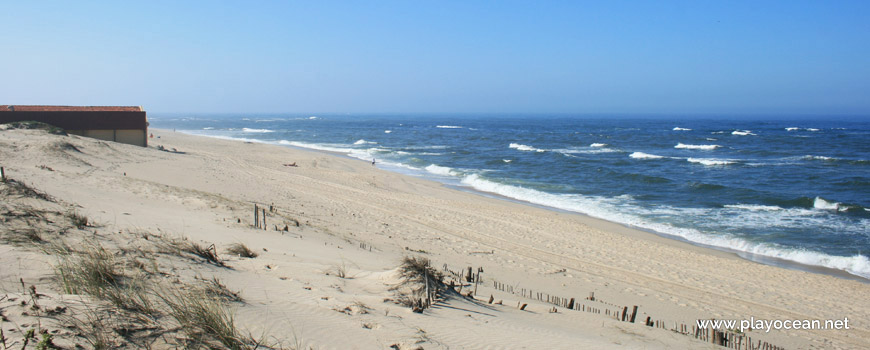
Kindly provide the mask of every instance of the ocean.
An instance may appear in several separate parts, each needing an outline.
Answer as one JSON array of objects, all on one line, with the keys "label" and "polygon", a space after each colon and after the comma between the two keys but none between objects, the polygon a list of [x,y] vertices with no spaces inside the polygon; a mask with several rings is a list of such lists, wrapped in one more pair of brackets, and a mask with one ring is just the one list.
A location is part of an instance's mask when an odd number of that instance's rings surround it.
[{"label": "ocean", "polygon": [[177,130],[185,133],[334,152],[375,163],[383,169],[435,180],[449,185],[560,210],[576,212],[709,247],[733,251],[750,260],[828,268],[870,279],[870,120],[855,118],[756,118],[488,115],[411,115],[175,114],[149,116],[152,127]]}]

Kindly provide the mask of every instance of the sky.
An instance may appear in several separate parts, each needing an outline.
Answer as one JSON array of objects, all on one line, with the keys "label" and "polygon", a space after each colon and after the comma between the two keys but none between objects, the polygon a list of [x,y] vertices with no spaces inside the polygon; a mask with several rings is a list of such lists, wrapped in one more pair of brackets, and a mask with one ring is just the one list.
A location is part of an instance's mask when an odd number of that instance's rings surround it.
[{"label": "sky", "polygon": [[148,112],[169,113],[483,113],[817,115],[870,115],[870,1],[270,1],[0,1],[0,104],[105,105],[143,105]]}]

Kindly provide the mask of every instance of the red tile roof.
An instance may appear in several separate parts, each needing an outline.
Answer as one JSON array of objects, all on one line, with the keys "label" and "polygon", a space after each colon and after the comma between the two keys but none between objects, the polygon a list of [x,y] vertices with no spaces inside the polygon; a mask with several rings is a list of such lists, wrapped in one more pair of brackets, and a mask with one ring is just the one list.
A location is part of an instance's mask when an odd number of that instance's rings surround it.
[{"label": "red tile roof", "polygon": [[45,112],[49,111],[53,112],[58,111],[93,111],[116,112],[141,112],[145,110],[140,106],[58,106],[36,105],[0,105],[0,112],[17,111],[34,111]]}]

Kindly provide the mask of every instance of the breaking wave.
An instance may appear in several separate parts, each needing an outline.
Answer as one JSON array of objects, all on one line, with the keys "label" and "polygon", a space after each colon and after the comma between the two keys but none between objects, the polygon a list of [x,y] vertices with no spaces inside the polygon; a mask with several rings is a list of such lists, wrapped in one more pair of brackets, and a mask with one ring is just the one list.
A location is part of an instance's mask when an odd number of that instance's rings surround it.
[{"label": "breaking wave", "polygon": [[278,144],[311,149],[324,151],[342,153],[348,154],[354,151],[354,149],[342,147],[339,145],[325,145],[308,143],[293,141],[283,140],[279,140]]},{"label": "breaking wave", "polygon": [[722,146],[718,145],[696,145],[679,143],[673,148],[682,149],[687,149],[708,150],[713,150]]},{"label": "breaking wave", "polygon": [[437,175],[446,176],[454,176],[459,174],[452,169],[453,168],[440,166],[433,164],[423,168],[430,173]]},{"label": "breaking wave", "polygon": [[[754,255],[781,259],[798,263],[841,270],[870,279],[870,259],[865,255],[839,256],[797,248],[787,248],[775,243],[752,242],[729,234],[707,234],[691,228],[676,227],[670,224],[644,220],[641,216],[631,213],[645,211],[640,207],[635,207],[618,198],[610,198],[569,194],[553,194],[527,188],[497,183],[483,178],[475,173],[464,177],[460,182],[479,191],[492,193],[531,203],[580,213],[607,220],[683,238],[693,242],[715,247],[729,249]],[[731,209],[740,209],[770,211],[778,211],[778,207],[763,206],[733,205]],[[685,215],[685,209],[673,208],[659,208],[659,212]]]},{"label": "breaking wave", "polygon": [[814,208],[824,210],[830,210],[839,211],[841,207],[841,203],[826,200],[820,197],[816,197],[814,200],[813,205]]},{"label": "breaking wave", "polygon": [[510,143],[508,148],[516,149],[520,151],[526,151],[541,152],[545,152],[545,150],[526,145],[514,143]]},{"label": "breaking wave", "polygon": [[656,155],[644,153],[645,152],[634,152],[629,155],[629,157],[637,159],[660,159],[665,157],[657,155]]},{"label": "breaking wave", "polygon": [[747,204],[736,204],[734,205],[724,205],[725,208],[738,209],[753,211],[779,211],[784,209],[778,206],[763,205]]},{"label": "breaking wave", "polygon": [[807,155],[803,157],[801,157],[801,159],[806,160],[814,160],[829,161],[833,161],[837,160],[837,158],[825,156]]},{"label": "breaking wave", "polygon": [[692,163],[696,163],[708,166],[718,166],[735,164],[735,161],[717,159],[707,158],[689,158],[686,160]]},{"label": "breaking wave", "polygon": [[265,129],[257,129],[247,128],[243,128],[242,131],[248,133],[270,133],[274,132],[273,130]]}]

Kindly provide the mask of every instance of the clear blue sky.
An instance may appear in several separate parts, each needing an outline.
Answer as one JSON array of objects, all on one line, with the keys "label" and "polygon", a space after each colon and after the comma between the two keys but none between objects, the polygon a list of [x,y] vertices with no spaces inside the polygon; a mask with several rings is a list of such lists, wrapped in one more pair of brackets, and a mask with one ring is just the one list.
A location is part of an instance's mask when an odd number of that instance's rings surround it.
[{"label": "clear blue sky", "polygon": [[369,1],[347,2],[315,1],[142,1],[1,1],[0,12],[0,104],[143,105],[150,112],[280,112],[391,113],[414,112],[530,113],[777,114],[870,114],[870,1],[624,1],[569,2],[525,1]]}]

